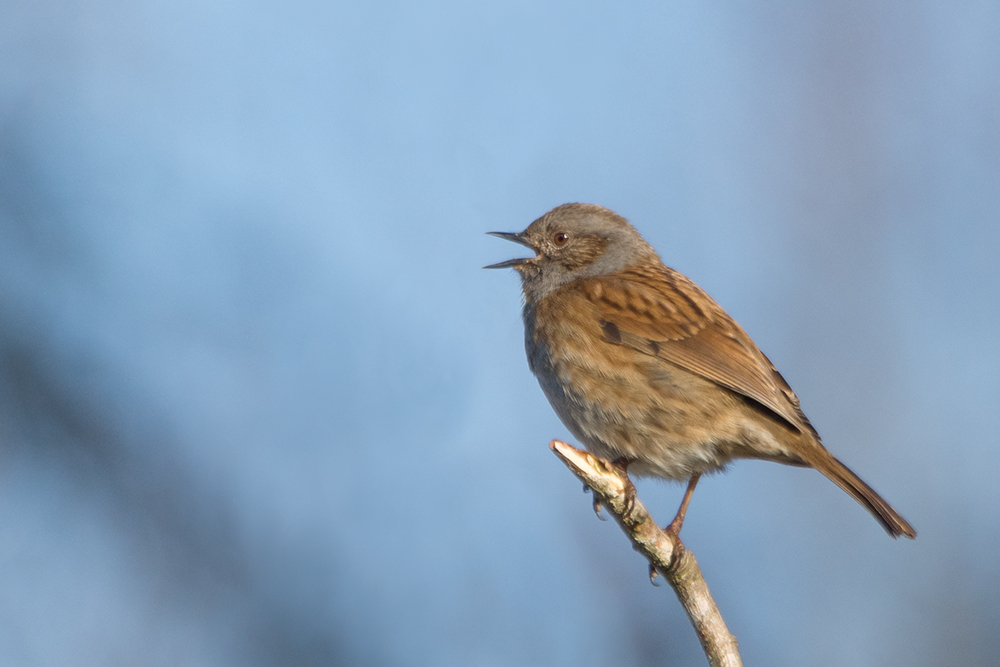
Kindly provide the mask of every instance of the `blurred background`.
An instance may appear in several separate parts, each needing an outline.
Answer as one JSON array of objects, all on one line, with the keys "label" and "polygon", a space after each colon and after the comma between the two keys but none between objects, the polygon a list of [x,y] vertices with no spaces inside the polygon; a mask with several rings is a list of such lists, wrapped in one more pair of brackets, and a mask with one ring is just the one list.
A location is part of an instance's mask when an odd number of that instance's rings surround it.
[{"label": "blurred background", "polygon": [[[920,531],[918,540],[893,542],[861,507],[814,471],[744,461],[699,485],[684,532],[749,665],[996,665],[1000,649],[1000,436],[1000,5],[994,2],[705,2],[543,3],[11,0],[0,3],[0,663],[7,665],[700,665],[705,659],[673,593],[647,583],[646,566],[614,524],[597,522],[579,484],[546,448],[550,438],[567,438],[523,360],[518,281],[514,273],[479,270],[524,250],[483,234],[518,229],[567,200],[600,203],[628,217],[671,265],[695,279],[741,323],[787,377],[829,448],[883,494]],[[638,492],[659,520],[668,522],[682,493],[680,486],[644,480]]]}]

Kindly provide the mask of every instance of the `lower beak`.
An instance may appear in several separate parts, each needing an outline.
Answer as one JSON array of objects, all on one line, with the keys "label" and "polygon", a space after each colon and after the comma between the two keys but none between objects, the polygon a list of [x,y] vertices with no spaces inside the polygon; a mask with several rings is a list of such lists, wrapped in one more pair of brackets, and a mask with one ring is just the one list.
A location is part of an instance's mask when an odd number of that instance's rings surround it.
[{"label": "lower beak", "polygon": [[[497,232],[486,232],[490,235],[520,244],[534,250],[535,248],[523,233]],[[517,258],[482,267],[486,269],[496,269],[513,267],[534,261],[535,257]]]}]

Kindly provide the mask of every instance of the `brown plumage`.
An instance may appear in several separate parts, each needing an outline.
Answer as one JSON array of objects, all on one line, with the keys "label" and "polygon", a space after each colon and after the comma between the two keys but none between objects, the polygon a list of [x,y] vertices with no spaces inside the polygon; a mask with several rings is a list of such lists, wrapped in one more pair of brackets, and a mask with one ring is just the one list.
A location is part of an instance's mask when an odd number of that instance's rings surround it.
[{"label": "brown plumage", "polygon": [[[663,265],[656,253],[625,219],[600,206],[570,203],[551,210],[519,234],[493,233],[534,249],[536,257],[506,261],[488,268],[514,267],[521,277],[524,294],[525,343],[529,362],[552,406],[571,432],[593,453],[613,459],[638,475],[691,480],[684,507],[701,473],[721,469],[733,458],[756,458],[816,468],[868,509],[892,536],[916,537],[913,528],[866,484],[825,449],[788,384],[740,326],[705,292],[683,275]],[[679,531],[683,511],[671,526]]]}]

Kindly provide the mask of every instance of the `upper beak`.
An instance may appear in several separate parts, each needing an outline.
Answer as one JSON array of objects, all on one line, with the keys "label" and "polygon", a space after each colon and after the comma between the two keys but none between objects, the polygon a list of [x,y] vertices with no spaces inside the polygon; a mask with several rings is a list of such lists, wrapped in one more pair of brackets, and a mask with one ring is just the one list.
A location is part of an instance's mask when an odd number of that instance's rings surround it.
[{"label": "upper beak", "polygon": [[[496,232],[486,232],[491,235],[523,245],[533,250],[536,250],[532,244],[527,238],[524,233]],[[534,261],[534,257],[527,258],[517,258],[482,267],[486,269],[494,269],[514,267],[523,264]]]}]

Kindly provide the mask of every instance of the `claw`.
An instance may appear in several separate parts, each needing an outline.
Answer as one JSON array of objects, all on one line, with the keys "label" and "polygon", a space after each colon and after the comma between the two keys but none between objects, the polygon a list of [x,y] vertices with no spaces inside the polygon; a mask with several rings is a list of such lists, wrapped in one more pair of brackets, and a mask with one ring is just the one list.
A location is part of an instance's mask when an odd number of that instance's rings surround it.
[{"label": "claw", "polygon": [[649,575],[650,583],[655,587],[660,587],[662,584],[662,580],[660,577],[659,573],[651,563],[649,566]]},{"label": "claw", "polygon": [[595,494],[593,501],[593,509],[598,519],[602,521],[607,521],[607,517],[603,513],[602,509],[602,505],[599,499]]}]

